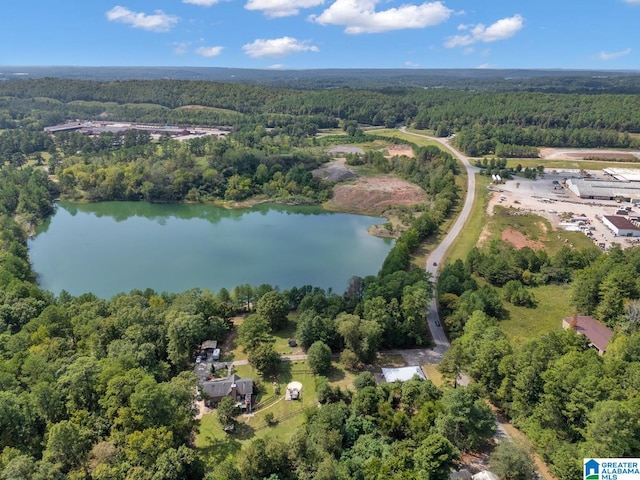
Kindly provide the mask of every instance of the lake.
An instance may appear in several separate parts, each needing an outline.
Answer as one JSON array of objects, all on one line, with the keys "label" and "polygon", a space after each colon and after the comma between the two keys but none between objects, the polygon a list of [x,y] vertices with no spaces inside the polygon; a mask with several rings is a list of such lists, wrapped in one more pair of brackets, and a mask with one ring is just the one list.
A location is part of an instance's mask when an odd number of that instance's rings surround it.
[{"label": "lake", "polygon": [[193,288],[208,289],[213,291],[245,284],[255,285],[268,284],[284,289],[309,284],[341,293],[346,289],[349,278],[377,273],[393,244],[391,240],[376,238],[367,233],[368,226],[386,221],[376,217],[327,212],[318,207],[262,205],[249,209],[230,210],[214,206],[178,204],[163,205],[140,202],[108,202],[85,204],[58,202],[55,213],[28,243],[32,268],[37,273],[39,285],[57,295],[63,290],[75,295],[91,292],[102,298],[109,298],[118,293],[151,288],[158,292],[180,292]]}]

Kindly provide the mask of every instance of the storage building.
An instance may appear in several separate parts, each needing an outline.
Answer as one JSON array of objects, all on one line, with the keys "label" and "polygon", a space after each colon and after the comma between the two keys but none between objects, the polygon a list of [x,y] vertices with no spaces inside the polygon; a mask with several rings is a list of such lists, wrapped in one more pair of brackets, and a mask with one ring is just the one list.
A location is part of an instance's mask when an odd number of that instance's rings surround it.
[{"label": "storage building", "polygon": [[616,236],[629,237],[640,237],[640,228],[639,228],[627,218],[619,216],[615,216],[603,216],[602,219],[604,225],[608,227]]}]

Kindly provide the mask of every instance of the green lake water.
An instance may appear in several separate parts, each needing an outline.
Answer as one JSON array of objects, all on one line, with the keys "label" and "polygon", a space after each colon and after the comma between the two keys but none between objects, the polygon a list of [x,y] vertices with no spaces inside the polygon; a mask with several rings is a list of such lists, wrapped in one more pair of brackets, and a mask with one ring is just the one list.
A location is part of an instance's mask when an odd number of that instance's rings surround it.
[{"label": "green lake water", "polygon": [[180,292],[193,288],[217,290],[244,284],[257,285],[267,283],[284,289],[309,284],[341,293],[345,290],[350,277],[377,273],[394,242],[369,235],[366,229],[371,225],[385,222],[381,218],[327,212],[318,207],[297,207],[262,205],[251,209],[229,210],[208,205],[160,205],[141,202],[108,202],[89,204],[59,202],[55,213],[28,243],[33,270],[37,273],[40,286],[58,295],[63,289],[74,295],[91,292],[102,298],[109,298],[117,293],[151,288],[159,292]]}]

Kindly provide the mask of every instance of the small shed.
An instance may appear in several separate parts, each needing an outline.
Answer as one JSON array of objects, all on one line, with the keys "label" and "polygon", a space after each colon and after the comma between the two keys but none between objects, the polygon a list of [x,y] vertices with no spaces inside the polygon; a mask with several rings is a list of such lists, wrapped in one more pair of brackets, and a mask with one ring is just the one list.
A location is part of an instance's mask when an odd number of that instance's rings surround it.
[{"label": "small shed", "polygon": [[428,379],[422,370],[419,366],[408,366],[410,367],[390,368],[382,368],[382,373],[384,378],[386,382],[391,382],[398,381],[402,382],[410,380],[417,376],[423,380]]},{"label": "small shed", "polygon": [[[211,358],[217,348],[218,343],[217,340],[207,340],[202,342],[200,348],[201,356],[205,359]],[[218,351],[218,358],[219,356],[219,349]]]}]

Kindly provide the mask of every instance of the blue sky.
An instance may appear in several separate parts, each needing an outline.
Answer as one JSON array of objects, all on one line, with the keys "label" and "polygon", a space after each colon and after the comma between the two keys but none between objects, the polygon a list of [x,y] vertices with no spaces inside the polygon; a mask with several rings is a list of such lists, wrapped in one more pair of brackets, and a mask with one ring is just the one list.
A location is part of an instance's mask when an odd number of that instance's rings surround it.
[{"label": "blue sky", "polygon": [[450,0],[421,2],[413,0],[5,0],[0,11],[0,65],[159,66],[199,66],[302,69],[315,68],[553,68],[576,69],[640,69],[640,0],[520,0]]}]

